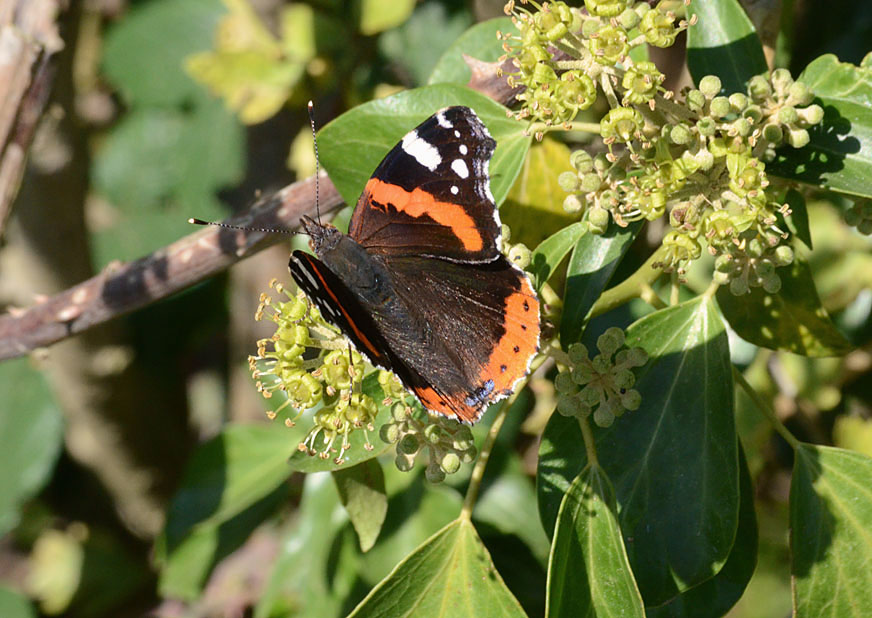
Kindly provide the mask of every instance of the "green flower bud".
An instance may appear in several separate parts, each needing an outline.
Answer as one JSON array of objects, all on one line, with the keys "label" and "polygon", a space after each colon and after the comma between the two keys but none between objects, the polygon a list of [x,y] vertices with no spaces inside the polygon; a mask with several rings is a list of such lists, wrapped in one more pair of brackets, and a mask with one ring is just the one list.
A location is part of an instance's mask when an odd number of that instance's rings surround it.
[{"label": "green flower bud", "polygon": [[779,109],[777,116],[779,123],[790,125],[796,123],[799,119],[799,115],[794,107],[790,106],[784,106]]},{"label": "green flower bud", "polygon": [[773,87],[776,93],[779,97],[786,97],[790,88],[795,83],[788,69],[780,68],[772,72],[771,81]]},{"label": "green flower bud", "polygon": [[747,137],[751,132],[753,128],[751,123],[747,118],[742,117],[737,119],[732,123],[732,127],[735,132],[739,135],[743,137]]},{"label": "green flower bud", "polygon": [[717,129],[717,125],[713,118],[707,117],[703,117],[697,122],[696,127],[700,135],[704,137],[712,137],[715,133]]},{"label": "green flower bud", "polygon": [[394,421],[399,423],[405,421],[408,417],[408,411],[407,407],[404,403],[400,402],[395,402],[391,408],[391,415]]},{"label": "green flower bud", "polygon": [[382,441],[387,444],[394,444],[399,440],[400,434],[400,429],[398,425],[391,423],[387,423],[382,425],[379,431],[379,434]]},{"label": "green flower bud", "polygon": [[672,17],[656,9],[645,12],[639,25],[639,30],[649,44],[653,46],[663,48],[671,46],[674,42],[678,32],[674,25]]},{"label": "green flower bud", "polygon": [[759,75],[752,77],[748,84],[748,92],[752,99],[757,102],[762,102],[769,98],[772,94],[772,88],[768,80],[762,75]]},{"label": "green flower bud", "polygon": [[641,130],[644,124],[644,120],[640,113],[635,109],[623,107],[611,109],[600,122],[600,128],[601,136],[605,139],[614,139],[626,142],[631,141]]},{"label": "green flower bud", "polygon": [[570,374],[574,383],[581,385],[587,384],[594,376],[594,372],[591,366],[585,363],[577,365],[571,369]]},{"label": "green flower bud", "polygon": [[628,0],[585,0],[584,3],[588,11],[591,15],[608,18],[620,15],[627,7],[629,3]]},{"label": "green flower bud", "polygon": [[807,85],[800,81],[794,81],[788,89],[788,102],[793,105],[802,106],[810,104],[814,98],[814,93],[809,89]]},{"label": "green flower bud", "polygon": [[557,412],[563,416],[569,417],[576,416],[581,412],[583,405],[576,394],[571,396],[566,396],[558,398],[556,408]]},{"label": "green flower bud", "polygon": [[824,112],[823,108],[819,105],[816,104],[797,110],[798,116],[806,125],[811,126],[819,124],[823,120]]},{"label": "green flower bud", "polygon": [[615,417],[613,413],[601,406],[596,410],[594,411],[593,418],[596,425],[603,428],[609,427],[613,424]]},{"label": "green flower bud", "polygon": [[640,407],[642,400],[641,394],[636,389],[631,389],[620,395],[621,406],[629,411],[635,411]]},{"label": "green flower bud", "polygon": [[618,22],[622,28],[628,31],[633,29],[639,24],[641,17],[636,11],[631,8],[626,8],[618,17]]},{"label": "green flower bud", "polygon": [[589,354],[585,345],[581,343],[574,343],[569,346],[567,352],[571,362],[575,364],[588,360]]},{"label": "green flower bud", "polygon": [[719,94],[722,88],[721,80],[716,75],[706,75],[700,80],[699,89],[707,99],[712,99]]},{"label": "green flower bud", "polygon": [[573,193],[564,198],[563,207],[566,212],[570,214],[575,214],[581,212],[584,207],[584,202],[578,195]]},{"label": "green flower bud", "polygon": [[747,119],[755,125],[760,123],[763,117],[763,112],[759,105],[753,104],[747,106],[742,113],[742,116]]},{"label": "green flower bud", "polygon": [[424,440],[429,444],[436,445],[442,438],[444,433],[440,426],[435,424],[427,425],[423,432]]},{"label": "green flower bud", "polygon": [[441,468],[438,463],[433,462],[435,463],[430,465],[426,468],[425,475],[426,479],[431,483],[436,484],[443,482],[446,476],[445,472]]},{"label": "green flower bud", "polygon": [[780,291],[781,287],[781,281],[778,275],[772,274],[772,275],[762,280],[762,286],[765,291],[770,294],[775,294]]},{"label": "green flower bud", "polygon": [[792,263],[794,259],[794,253],[791,247],[784,245],[779,245],[774,252],[774,260],[778,266],[786,266]]},{"label": "green flower bud", "polygon": [[608,66],[612,66],[621,61],[626,56],[629,51],[629,47],[626,32],[622,29],[610,25],[602,28],[597,32],[595,37],[588,39],[590,50],[596,62]]},{"label": "green flower bud", "polygon": [[577,190],[579,182],[578,173],[567,171],[561,173],[558,177],[558,184],[563,191],[572,192]]},{"label": "green flower bud", "polygon": [[534,69],[532,77],[534,82],[538,84],[548,84],[557,80],[558,78],[553,68],[545,63],[537,63]]},{"label": "green flower bud", "polygon": [[779,145],[782,141],[784,136],[782,128],[779,124],[771,123],[764,126],[762,133],[763,139],[775,145]]},{"label": "green flower bud", "polygon": [[690,142],[693,136],[691,130],[686,126],[682,124],[677,124],[679,125],[672,126],[669,133],[669,137],[672,143],[679,145],[684,145]]},{"label": "green flower bud", "polygon": [[587,221],[589,230],[595,234],[603,234],[607,230],[610,216],[608,211],[600,207],[594,207],[587,211]]},{"label": "green flower bud", "polygon": [[460,457],[455,452],[448,452],[443,457],[440,463],[441,470],[446,474],[453,474],[458,471],[461,465]]},{"label": "green flower bud", "polygon": [[522,243],[518,243],[510,249],[507,256],[510,262],[522,269],[525,269],[530,263],[532,255],[532,251]]},{"label": "green flower bud", "polygon": [[560,394],[571,394],[577,391],[576,385],[569,372],[561,372],[555,377],[554,384],[556,392]]},{"label": "green flower bud", "polygon": [[728,115],[731,111],[729,100],[727,97],[719,96],[712,99],[710,106],[710,115],[715,119],[719,119]]},{"label": "green flower bud", "polygon": [[617,327],[610,327],[601,335],[597,338],[597,347],[603,355],[611,356],[619,348],[624,344],[625,338],[625,334],[623,330]]},{"label": "green flower bud", "polygon": [[400,440],[397,445],[397,452],[407,455],[415,455],[420,448],[420,443],[417,437],[413,434],[405,434]]},{"label": "green flower bud", "polygon": [[746,279],[741,277],[731,279],[729,287],[731,293],[735,296],[741,296],[749,292],[750,288]]},{"label": "green flower bud", "polygon": [[398,470],[402,472],[408,472],[413,469],[414,463],[414,458],[398,453],[395,459],[395,465]]},{"label": "green flower bud", "polygon": [[570,157],[570,164],[581,174],[587,173],[593,171],[594,167],[593,163],[593,159],[589,153],[582,149],[580,149],[573,152]]},{"label": "green flower bud", "polygon": [[578,190],[583,193],[592,193],[598,190],[602,184],[602,180],[596,172],[590,172],[582,175],[579,183]]},{"label": "green flower bud", "polygon": [[627,362],[629,367],[640,367],[645,365],[648,361],[648,355],[646,351],[639,347],[629,348],[628,353]]},{"label": "green flower bud", "polygon": [[631,370],[627,369],[623,369],[616,372],[614,376],[614,384],[616,389],[628,389],[634,385],[635,381],[635,376]]},{"label": "green flower bud", "polygon": [[807,145],[810,141],[810,137],[808,131],[804,129],[792,129],[788,133],[786,142],[795,148],[801,148]]},{"label": "green flower bud", "polygon": [[737,92],[732,94],[728,97],[732,111],[737,113],[741,113],[745,110],[749,103],[749,99],[745,94]]}]

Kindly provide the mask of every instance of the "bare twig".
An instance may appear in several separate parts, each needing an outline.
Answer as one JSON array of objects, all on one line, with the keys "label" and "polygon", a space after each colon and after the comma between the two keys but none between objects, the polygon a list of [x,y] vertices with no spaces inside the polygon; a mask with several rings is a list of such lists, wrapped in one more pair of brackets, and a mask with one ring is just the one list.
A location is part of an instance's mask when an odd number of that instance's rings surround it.
[{"label": "bare twig", "polygon": [[0,112],[0,236],[3,230],[24,171],[27,152],[47,102],[52,76],[49,59],[64,46],[57,33],[56,18],[63,3],[58,0],[7,0],[0,5]]},{"label": "bare twig", "polygon": [[[21,356],[39,347],[46,346],[170,295],[225,269],[230,265],[280,240],[282,236],[260,232],[247,232],[210,227],[189,235],[147,256],[125,264],[109,265],[103,272],[32,307],[0,316],[0,360]],[[287,186],[270,197],[262,198],[253,208],[242,215],[226,221],[231,224],[250,227],[294,229],[301,215],[314,213],[314,177]],[[342,199],[327,176],[321,174],[320,205],[322,212],[333,210],[342,204]]]}]

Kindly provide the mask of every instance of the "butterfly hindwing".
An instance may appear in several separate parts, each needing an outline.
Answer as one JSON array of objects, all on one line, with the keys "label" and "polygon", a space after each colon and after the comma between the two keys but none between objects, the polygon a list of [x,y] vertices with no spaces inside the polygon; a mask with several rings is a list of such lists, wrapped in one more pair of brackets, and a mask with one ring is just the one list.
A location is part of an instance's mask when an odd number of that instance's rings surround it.
[{"label": "butterfly hindwing", "polygon": [[487,262],[499,257],[500,222],[489,186],[488,165],[496,144],[481,121],[468,107],[456,106],[441,110],[411,131],[389,152],[366,185],[351,219],[349,235],[373,254],[427,256],[462,262]]}]

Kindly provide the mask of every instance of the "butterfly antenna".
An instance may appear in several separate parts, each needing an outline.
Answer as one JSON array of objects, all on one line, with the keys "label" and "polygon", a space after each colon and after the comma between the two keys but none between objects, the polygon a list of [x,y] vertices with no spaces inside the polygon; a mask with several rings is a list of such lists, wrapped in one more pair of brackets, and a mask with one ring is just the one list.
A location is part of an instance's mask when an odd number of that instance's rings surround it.
[{"label": "butterfly antenna", "polygon": [[320,217],[319,194],[319,168],[320,168],[315,124],[314,113],[314,106],[312,101],[310,100],[307,105],[313,139],[315,159],[315,195],[316,217],[320,226],[321,222]]},{"label": "butterfly antenna", "polygon": [[189,218],[188,223],[196,225],[222,227],[222,228],[246,231],[253,231],[289,235],[296,235],[298,232],[280,228],[265,228],[241,226],[218,222],[207,221],[196,218]]}]

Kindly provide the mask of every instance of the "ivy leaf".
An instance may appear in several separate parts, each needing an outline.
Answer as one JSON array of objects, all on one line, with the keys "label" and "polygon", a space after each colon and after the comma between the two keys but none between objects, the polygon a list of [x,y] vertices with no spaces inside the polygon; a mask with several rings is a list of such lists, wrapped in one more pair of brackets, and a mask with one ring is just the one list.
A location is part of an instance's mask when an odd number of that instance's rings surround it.
[{"label": "ivy leaf", "polygon": [[612,223],[604,234],[586,234],[580,238],[573,251],[567,270],[567,278],[563,313],[560,326],[560,338],[563,346],[579,341],[589,312],[602,292],[608,285],[621,260],[628,250],[642,226],[640,222],[635,222],[624,228]]},{"label": "ivy leaf", "polygon": [[21,504],[35,494],[47,482],[62,447],[63,435],[63,421],[62,416],[42,375],[31,366],[29,359],[17,359],[4,362],[0,367],[0,399],[3,403],[3,409],[0,413],[0,537],[13,528],[19,523]]},{"label": "ivy leaf", "polygon": [[365,35],[373,35],[399,26],[410,17],[415,7],[415,0],[397,0],[387,3],[377,0],[356,0],[360,8],[359,28],[361,33]]},{"label": "ivy leaf", "polygon": [[502,47],[502,41],[496,37],[499,31],[511,31],[514,27],[509,17],[498,17],[474,25],[453,41],[451,45],[441,56],[427,81],[428,84],[446,83],[467,84],[471,76],[471,71],[464,59],[464,55],[486,62],[494,62],[505,53]]},{"label": "ivy leaf", "polygon": [[791,573],[793,582],[795,616],[863,617],[867,615],[872,603],[872,493],[868,482],[872,475],[872,459],[861,454],[836,448],[804,444],[796,448],[790,496],[791,547],[792,551]]},{"label": "ivy leaf", "polygon": [[376,459],[370,459],[352,467],[334,471],[332,475],[342,503],[358,536],[361,551],[366,552],[374,545],[384,522],[388,506],[383,469]]},{"label": "ivy leaf", "polygon": [[4,586],[0,586],[0,614],[6,618],[36,618],[37,614],[28,598],[11,589]]},{"label": "ivy leaf", "polygon": [[770,295],[761,288],[752,288],[748,294],[736,297],[724,286],[717,291],[717,300],[724,315],[738,335],[753,344],[772,349],[779,349],[811,357],[834,356],[844,355],[852,349],[851,345],[834,326],[822,305],[807,263],[797,258],[792,265],[777,270],[782,282],[780,292]]},{"label": "ivy leaf", "polygon": [[780,148],[776,161],[767,164],[767,173],[789,178],[855,196],[872,197],[872,55],[867,55],[860,67],[840,62],[835,55],[828,54],[818,58],[809,64],[798,79],[807,85],[815,94],[817,103],[824,108],[823,122],[809,129],[810,143],[802,149]]},{"label": "ivy leaf", "polygon": [[532,253],[530,265],[528,269],[534,276],[536,289],[540,290],[549,279],[561,262],[569,252],[587,232],[586,226],[580,222],[576,222],[565,227],[541,242]]},{"label": "ivy leaf", "polygon": [[642,599],[631,571],[617,518],[614,491],[608,478],[598,465],[592,464],[585,468],[573,482],[563,499],[557,519],[549,565],[546,615],[550,617],[570,616],[641,617],[645,615]]},{"label": "ivy leaf", "polygon": [[500,211],[501,220],[512,229],[511,243],[522,242],[530,247],[536,246],[544,240],[552,233],[572,224],[578,218],[568,214],[563,207],[563,202],[567,194],[556,182],[560,173],[574,169],[569,162],[571,151],[566,145],[552,138],[546,138],[541,142],[532,144],[526,156],[522,167]]},{"label": "ivy leaf", "polygon": [[457,615],[506,617],[515,616],[522,617],[526,616],[518,602],[505,585],[469,519],[462,517],[449,524],[425,542],[397,566],[388,577],[381,581],[348,617],[387,616],[398,617],[423,615],[448,617]]},{"label": "ivy leaf", "polygon": [[438,110],[453,105],[466,105],[474,110],[498,144],[490,165],[491,189],[497,203],[501,203],[518,174],[532,138],[523,134],[525,125],[507,117],[505,108],[487,97],[464,87],[450,84],[440,84],[401,92],[395,95],[363,104],[347,112],[324,127],[319,133],[321,161],[343,198],[350,204],[355,204],[365,184],[374,170],[388,152],[408,132]]},{"label": "ivy leaf", "polygon": [[800,192],[794,188],[790,188],[785,195],[785,203],[791,208],[791,214],[785,218],[785,222],[791,234],[800,239],[809,249],[813,249],[809,221],[809,216],[805,196]]},{"label": "ivy leaf", "polygon": [[739,520],[735,543],[724,566],[714,577],[678,595],[664,605],[646,608],[646,617],[651,618],[722,618],[742,596],[755,570],[758,550],[758,532],[754,502],[754,489],[744,450],[739,442],[739,485],[740,493]]},{"label": "ivy leaf", "polygon": [[[649,363],[637,373],[636,388],[642,396],[642,407],[619,417],[610,428],[595,430],[595,443],[600,462],[615,487],[627,553],[646,606],[658,605],[711,578],[725,563],[733,545],[738,524],[739,492],[736,434],[733,415],[733,388],[728,346],[724,323],[711,299],[699,298],[647,315],[627,330],[627,346],[641,346],[649,353]],[[587,463],[576,421],[553,414],[542,438],[538,471],[540,514],[546,531],[553,529],[560,500],[575,476]]]},{"label": "ivy leaf", "polygon": [[738,0],[710,0],[705,2],[694,2],[687,7],[688,19],[695,15],[699,21],[688,30],[687,57],[688,67],[696,84],[706,75],[717,75],[721,80],[723,93],[744,92],[747,81],[753,76],[767,71],[767,66],[761,43],[751,22]]}]

